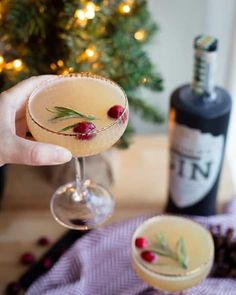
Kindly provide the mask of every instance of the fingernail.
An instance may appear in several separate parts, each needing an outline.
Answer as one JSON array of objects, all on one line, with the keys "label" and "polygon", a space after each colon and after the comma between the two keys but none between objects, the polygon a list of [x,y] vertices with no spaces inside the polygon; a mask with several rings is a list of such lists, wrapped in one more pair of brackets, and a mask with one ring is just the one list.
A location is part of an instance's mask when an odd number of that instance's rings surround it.
[{"label": "fingernail", "polygon": [[62,148],[58,147],[60,148],[57,148],[55,155],[55,162],[58,163],[62,163],[70,161],[72,157],[72,155],[70,151],[66,149]]}]

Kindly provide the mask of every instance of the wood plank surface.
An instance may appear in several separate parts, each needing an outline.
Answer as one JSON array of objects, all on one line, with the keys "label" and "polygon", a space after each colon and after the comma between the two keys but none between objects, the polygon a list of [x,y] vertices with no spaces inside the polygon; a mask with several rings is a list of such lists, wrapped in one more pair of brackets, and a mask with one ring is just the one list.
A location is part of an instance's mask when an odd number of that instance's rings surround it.
[{"label": "wood plank surface", "polygon": [[[46,249],[38,247],[35,243],[38,238],[42,235],[48,235],[53,242],[66,230],[56,223],[51,216],[49,209],[50,198],[56,187],[51,185],[44,176],[40,168],[15,165],[10,165],[7,170],[7,181],[4,198],[2,202],[2,208],[0,212],[0,294],[3,294],[3,289],[8,282],[16,279],[27,269],[19,264],[19,258],[21,253],[27,251],[32,251],[38,258]],[[128,150],[122,151],[116,151],[114,154],[115,182],[110,188],[116,199],[116,208],[114,214],[108,223],[124,220],[130,217],[152,212],[160,212],[164,207],[166,201],[168,180],[168,144],[166,136],[143,135],[135,136],[134,143]],[[233,194],[234,188],[227,163],[225,162],[220,185],[218,202],[219,204],[219,210],[229,201]]]}]

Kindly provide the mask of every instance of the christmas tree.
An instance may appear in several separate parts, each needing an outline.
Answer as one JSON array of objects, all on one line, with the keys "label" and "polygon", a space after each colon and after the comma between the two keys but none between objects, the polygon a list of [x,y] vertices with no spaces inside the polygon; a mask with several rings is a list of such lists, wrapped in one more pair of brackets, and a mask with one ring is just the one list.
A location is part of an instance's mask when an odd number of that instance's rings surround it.
[{"label": "christmas tree", "polygon": [[[155,72],[154,68],[145,50],[145,45],[157,29],[157,25],[152,21],[145,0],[100,0],[95,1],[75,0],[1,0],[0,5],[0,91],[4,90],[22,80],[33,75],[48,74],[65,74],[73,72],[89,71],[109,78],[115,81],[123,87],[129,99],[130,109],[138,113],[144,120],[157,123],[163,120],[161,112],[150,105],[147,100],[137,95],[138,87],[145,87],[158,92],[162,90],[162,79],[160,74]],[[121,147],[127,147],[130,141],[130,137],[134,130],[131,119],[126,132],[119,143]]]}]

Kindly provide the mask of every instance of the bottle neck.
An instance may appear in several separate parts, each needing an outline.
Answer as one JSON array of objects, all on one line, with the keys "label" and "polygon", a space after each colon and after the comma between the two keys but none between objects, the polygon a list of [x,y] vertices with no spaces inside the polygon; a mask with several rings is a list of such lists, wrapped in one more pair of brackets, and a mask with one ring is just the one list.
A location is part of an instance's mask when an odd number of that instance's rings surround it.
[{"label": "bottle neck", "polygon": [[215,75],[216,63],[217,53],[216,51],[210,52],[204,51],[199,49],[195,49],[194,67],[194,71],[192,85],[192,92],[193,92],[195,96],[204,97],[204,99],[208,100],[212,100],[216,98],[215,91],[215,80],[214,82]]}]

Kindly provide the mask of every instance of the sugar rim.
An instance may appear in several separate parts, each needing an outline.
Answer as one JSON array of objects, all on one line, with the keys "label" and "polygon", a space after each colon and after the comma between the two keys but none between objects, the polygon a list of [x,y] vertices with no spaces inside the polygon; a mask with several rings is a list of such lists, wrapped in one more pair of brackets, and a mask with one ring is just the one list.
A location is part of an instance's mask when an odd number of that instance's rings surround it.
[{"label": "sugar rim", "polygon": [[86,135],[98,134],[108,129],[117,124],[121,120],[124,115],[128,113],[128,99],[125,92],[124,91],[118,84],[111,80],[107,78],[87,72],[82,72],[80,73],[74,73],[63,75],[59,75],[55,77],[51,78],[50,78],[42,83],[34,89],[29,98],[27,104],[27,111],[31,120],[38,126],[43,129],[47,131],[58,135],[67,136],[72,136],[74,137],[78,135],[77,133],[68,133],[57,131],[52,130],[45,127],[38,122],[33,116],[30,109],[30,103],[34,96],[49,85],[61,79],[62,80],[66,78],[85,78],[96,79],[101,81],[105,81],[109,83],[118,88],[121,92],[123,96],[125,102],[123,111],[119,118],[115,119],[112,123],[102,128],[97,130],[97,129],[90,132],[86,133]]}]

